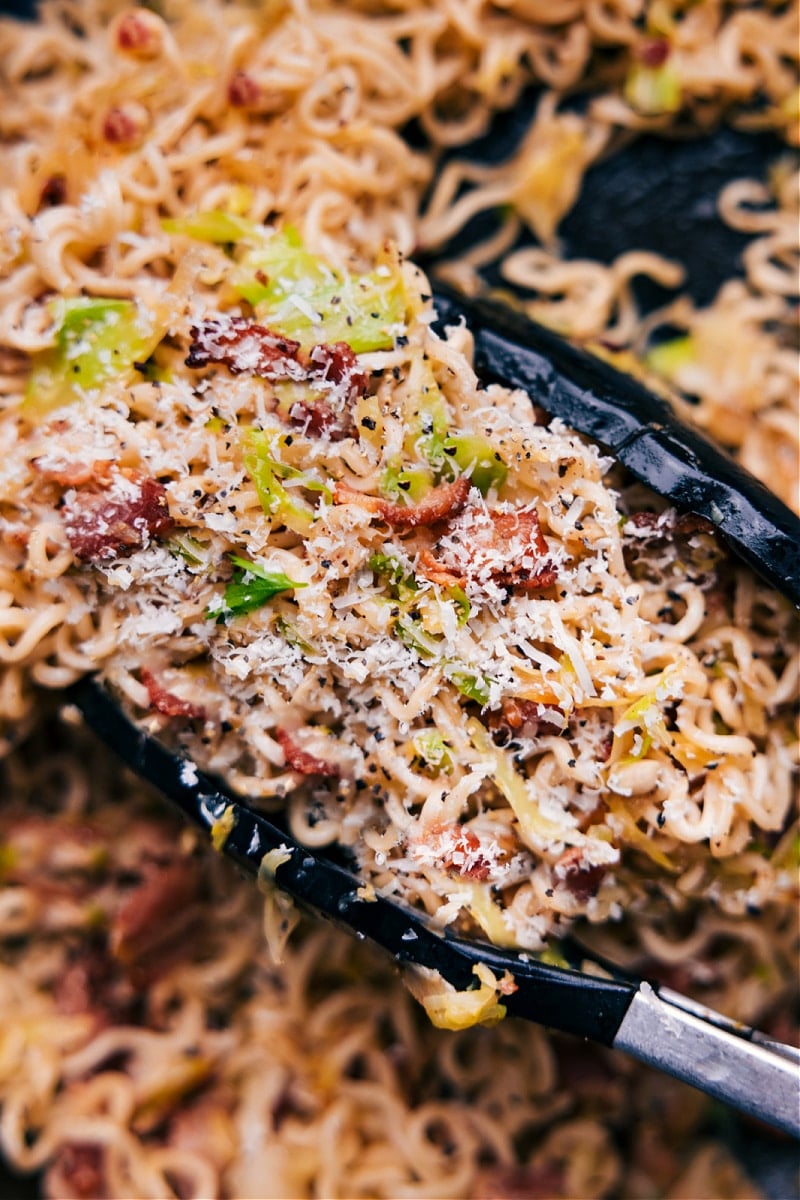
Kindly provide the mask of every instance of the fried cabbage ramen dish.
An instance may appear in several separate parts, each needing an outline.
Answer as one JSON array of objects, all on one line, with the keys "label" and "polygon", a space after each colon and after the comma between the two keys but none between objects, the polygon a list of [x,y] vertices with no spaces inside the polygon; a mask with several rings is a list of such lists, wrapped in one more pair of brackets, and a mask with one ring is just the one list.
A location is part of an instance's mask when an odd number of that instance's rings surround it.
[{"label": "fried cabbage ramen dish", "polygon": [[[0,22],[0,714],[6,781],[0,816],[0,1151],[22,1170],[44,1168],[48,1196],[572,1197],[757,1195],[728,1154],[707,1141],[709,1102],[627,1063],[529,1028],[436,1032],[382,965],[338,934],[304,925],[272,888],[265,902],[88,739],[69,712],[58,724],[47,698],[93,672],[139,725],[183,754],[264,812],[281,813],[299,842],[342,851],[366,890],[423,909],[440,928],[559,960],[558,939],[575,923],[597,952],[788,1038],[796,953],[798,625],[790,604],[732,558],[706,521],[671,509],[528,396],[476,377],[469,328],[435,326],[435,297],[413,254],[448,246],[442,274],[472,292],[491,263],[528,313],[649,379],[797,508],[796,164],[785,148],[765,181],[735,180],[719,197],[721,217],[750,235],[742,269],[704,309],[682,295],[646,317],[636,307],[634,276],[679,290],[681,264],[637,250],[608,265],[559,257],[558,230],[591,166],[641,131],[704,131],[721,120],[797,144],[797,16],[790,5],[668,0],[285,2],[166,1],[151,8],[46,0],[36,23]],[[529,104],[531,127],[511,160],[488,167],[457,155],[515,102]],[[483,212],[497,212],[497,231],[453,257],[463,226]],[[433,1020],[448,1030],[464,1027],[455,1008],[416,989]],[[474,1019],[503,1017],[502,996],[492,991]]]}]

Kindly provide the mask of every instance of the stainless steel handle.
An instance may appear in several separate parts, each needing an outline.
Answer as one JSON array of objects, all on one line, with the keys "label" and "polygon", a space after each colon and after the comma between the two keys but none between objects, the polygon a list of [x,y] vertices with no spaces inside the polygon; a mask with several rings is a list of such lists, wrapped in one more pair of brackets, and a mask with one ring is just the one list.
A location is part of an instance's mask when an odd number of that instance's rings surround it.
[{"label": "stainless steel handle", "polygon": [[647,983],[642,983],[635,995],[614,1039],[613,1045],[737,1108],[782,1129],[800,1139],[800,1065],[786,1054],[787,1047],[771,1050],[767,1041],[756,1042],[713,1024],[662,997]]}]

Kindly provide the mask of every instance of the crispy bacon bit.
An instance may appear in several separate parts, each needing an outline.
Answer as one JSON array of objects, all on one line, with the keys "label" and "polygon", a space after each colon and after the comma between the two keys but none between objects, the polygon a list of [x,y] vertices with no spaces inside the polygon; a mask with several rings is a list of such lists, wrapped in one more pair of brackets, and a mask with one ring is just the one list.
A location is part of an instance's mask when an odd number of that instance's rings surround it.
[{"label": "crispy bacon bit", "polygon": [[302,775],[314,775],[329,778],[337,778],[341,773],[338,764],[324,760],[305,750],[297,741],[289,731],[278,727],[275,731],[275,738],[282,747],[287,766]]},{"label": "crispy bacon bit", "polygon": [[561,1200],[566,1194],[566,1179],[562,1167],[552,1162],[546,1162],[538,1166],[496,1166],[484,1169],[475,1180],[473,1194],[474,1200]]},{"label": "crispy bacon bit", "polygon": [[149,669],[143,667],[140,672],[140,678],[148,692],[152,707],[161,714],[170,717],[184,717],[190,719],[205,720],[207,716],[205,707],[183,699],[166,689]]},{"label": "crispy bacon bit", "polygon": [[289,380],[307,384],[310,390],[323,393],[308,401],[298,401],[290,409],[288,421],[314,435],[336,440],[353,435],[354,428],[350,407],[368,388],[368,376],[359,365],[357,357],[347,343],[319,343],[305,356],[299,343],[245,318],[219,316],[192,328],[192,341],[186,365],[193,368],[203,367],[212,362],[222,363],[234,373],[250,373],[272,381]]},{"label": "crispy bacon bit", "polygon": [[700,515],[692,513],[677,514],[674,510],[668,509],[660,513],[649,510],[636,511],[627,518],[626,525],[659,537],[668,538],[674,535],[686,537],[699,533],[715,535],[717,530],[713,523]]},{"label": "crispy bacon bit", "polygon": [[534,570],[524,562],[530,556],[540,560],[545,559],[548,552],[547,544],[541,532],[538,515],[534,509],[525,508],[514,512],[490,511],[496,538],[501,544],[521,540],[524,547],[522,555],[514,561],[508,562],[505,567],[493,572],[493,581],[501,586],[521,588],[526,591],[540,590],[552,586],[557,577],[556,569],[548,564],[543,564],[541,570]]},{"label": "crispy bacon bit", "polygon": [[163,40],[164,28],[162,20],[155,14],[143,8],[134,8],[122,15],[116,27],[116,44],[119,50],[140,58],[153,58],[160,52]]},{"label": "crispy bacon bit", "polygon": [[95,460],[88,462],[70,459],[56,451],[33,459],[31,464],[35,471],[46,479],[53,481],[65,488],[78,487],[91,482],[101,487],[107,487],[111,484],[114,465],[110,460]]},{"label": "crispy bacon bit", "polygon": [[468,579],[480,582],[490,581],[498,586],[532,591],[547,588],[556,581],[557,571],[545,560],[549,550],[541,531],[536,510],[528,508],[508,511],[501,509],[487,510],[470,506],[448,529],[438,548],[442,557],[438,560],[427,550],[420,554],[420,567],[427,578],[446,586],[463,585]]},{"label": "crispy bacon bit", "polygon": [[67,184],[66,177],[62,174],[53,174],[47,179],[42,187],[40,194],[39,207],[45,207],[61,205],[66,201],[67,193]]},{"label": "crispy bacon bit", "polygon": [[195,863],[188,859],[180,859],[167,866],[155,867],[133,891],[112,920],[109,939],[111,953],[128,969],[146,965],[150,973],[168,964],[177,944],[185,947],[185,934],[197,915],[192,906],[199,893],[199,879]]},{"label": "crispy bacon bit", "polygon": [[147,123],[145,111],[139,106],[127,105],[123,107],[112,107],[105,115],[102,125],[102,136],[107,142],[117,145],[129,145],[137,141]]},{"label": "crispy bacon bit", "polygon": [[62,1197],[66,1200],[103,1200],[108,1194],[108,1186],[105,1175],[105,1151],[103,1146],[85,1143],[69,1142],[62,1145],[57,1151],[47,1173],[47,1192],[51,1195]]},{"label": "crispy bacon bit", "polygon": [[400,505],[381,498],[359,492],[342,482],[337,483],[334,492],[334,501],[340,504],[357,503],[396,528],[413,528],[421,526],[429,526],[454,516],[464,508],[470,491],[470,482],[465,476],[453,482],[434,487],[419,504]]},{"label": "crispy bacon bit", "polygon": [[473,830],[454,822],[432,827],[430,833],[435,848],[442,848],[438,864],[446,871],[455,871],[464,878],[479,881],[485,880],[490,872],[490,863],[481,852],[481,842]]},{"label": "crispy bacon bit", "polygon": [[53,994],[57,1010],[66,1015],[79,1014],[89,1012],[94,1000],[107,978],[109,965],[108,959],[96,952],[88,951],[79,958],[70,964],[59,974],[54,986]]},{"label": "crispy bacon bit", "polygon": [[186,365],[192,368],[204,367],[213,362],[225,364],[233,374],[250,373],[272,380],[304,379],[306,372],[299,360],[300,344],[250,320],[238,317],[225,317],[205,321],[191,329],[192,339]]},{"label": "crispy bacon bit", "polygon": [[637,59],[644,66],[651,69],[655,69],[664,65],[670,55],[671,49],[669,41],[664,38],[649,38],[642,41],[636,46],[635,53]]},{"label": "crispy bacon bit", "polygon": [[233,107],[246,108],[251,108],[257,105],[261,97],[261,88],[257,81],[243,71],[239,70],[234,73],[229,82],[227,91],[228,101]]},{"label": "crispy bacon bit", "polygon": [[294,403],[289,414],[289,422],[316,436],[324,436],[334,441],[353,436],[355,428],[350,408],[367,391],[368,377],[359,365],[357,357],[346,342],[320,343],[312,348],[305,363],[307,371],[307,382],[312,389],[322,388],[325,394],[318,400]]},{"label": "crispy bacon bit", "polygon": [[368,376],[359,364],[357,356],[346,342],[321,343],[313,347],[308,356],[309,379],[313,382],[323,384],[332,384],[345,395],[347,402],[353,402],[366,393],[368,385]]},{"label": "crispy bacon bit", "polygon": [[82,947],[72,955],[71,960],[55,981],[53,994],[58,1012],[65,1014],[90,1014],[95,1018],[96,1030],[129,1019],[131,1006],[135,999],[135,993],[104,946],[91,945]]},{"label": "crispy bacon bit", "polygon": [[339,441],[354,434],[355,427],[350,411],[339,411],[326,401],[322,400],[309,403],[299,401],[293,404],[289,412],[289,421],[292,425],[313,436],[325,437],[332,441]]},{"label": "crispy bacon bit", "polygon": [[65,527],[68,539],[77,558],[87,562],[105,562],[148,545],[152,538],[170,531],[174,523],[169,513],[165,489],[159,482],[134,470],[123,468],[114,471],[109,483],[96,490],[94,486],[81,488],[67,493],[63,511]]},{"label": "crispy bacon bit", "polygon": [[500,711],[489,714],[489,726],[494,732],[504,732],[509,736],[519,736],[533,738],[544,735],[559,735],[565,727],[565,715],[562,709],[557,705],[542,703],[520,698],[504,698]]},{"label": "crispy bacon bit", "polygon": [[445,587],[463,587],[466,582],[466,576],[457,573],[440,564],[429,549],[425,548],[419,553],[416,565],[416,573],[422,576],[435,584]]},{"label": "crispy bacon bit", "polygon": [[585,862],[583,849],[579,847],[570,847],[558,859],[554,868],[555,875],[562,880],[567,888],[579,903],[586,904],[596,893],[609,868],[604,864],[589,864]]}]

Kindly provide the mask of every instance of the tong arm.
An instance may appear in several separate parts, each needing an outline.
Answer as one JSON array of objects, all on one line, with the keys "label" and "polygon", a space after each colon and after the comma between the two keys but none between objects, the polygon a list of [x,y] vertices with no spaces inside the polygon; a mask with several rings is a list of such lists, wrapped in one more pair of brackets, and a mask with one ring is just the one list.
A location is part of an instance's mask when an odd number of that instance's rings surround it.
[{"label": "tong arm", "polygon": [[643,981],[633,997],[612,1044],[646,1063],[687,1082],[713,1096],[796,1137],[800,1137],[800,1063],[790,1047],[772,1043],[745,1027],[738,1033],[731,1030],[732,1023],[720,1021],[717,1014],[711,1014],[715,1021],[691,1012],[685,998],[679,996],[680,1006],[670,999],[669,994],[658,993],[647,983]]}]

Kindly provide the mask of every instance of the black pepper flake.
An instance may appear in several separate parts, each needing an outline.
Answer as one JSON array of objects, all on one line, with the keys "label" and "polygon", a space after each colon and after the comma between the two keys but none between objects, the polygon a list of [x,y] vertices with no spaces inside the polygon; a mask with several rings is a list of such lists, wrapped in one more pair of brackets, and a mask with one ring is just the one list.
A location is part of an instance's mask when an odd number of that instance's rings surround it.
[{"label": "black pepper flake", "polygon": [[285,445],[289,446],[293,444],[294,439],[292,434],[287,434],[284,440]]},{"label": "black pepper flake", "polygon": [[370,430],[375,430],[376,426],[375,420],[370,417],[366,416],[362,418],[361,425],[366,428]]},{"label": "black pepper flake", "polygon": [[576,759],[572,758],[568,760],[568,764],[569,768],[574,769],[576,766]]},{"label": "black pepper flake", "polygon": [[374,732],[374,737],[377,742],[381,742],[385,739],[385,735],[381,731],[376,729]]},{"label": "black pepper flake", "polygon": [[395,337],[395,345],[398,347],[403,347],[407,346],[409,340],[406,335],[400,334]]},{"label": "black pepper flake", "polygon": [[656,821],[658,828],[663,828],[666,823],[666,818],[662,811],[657,814]]},{"label": "black pepper flake", "polygon": [[331,568],[332,564],[331,560],[327,559],[321,559],[321,566],[326,570]]}]

